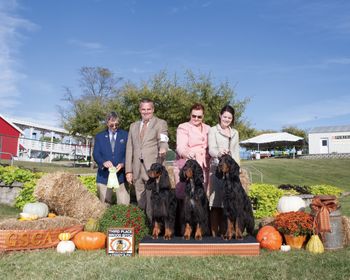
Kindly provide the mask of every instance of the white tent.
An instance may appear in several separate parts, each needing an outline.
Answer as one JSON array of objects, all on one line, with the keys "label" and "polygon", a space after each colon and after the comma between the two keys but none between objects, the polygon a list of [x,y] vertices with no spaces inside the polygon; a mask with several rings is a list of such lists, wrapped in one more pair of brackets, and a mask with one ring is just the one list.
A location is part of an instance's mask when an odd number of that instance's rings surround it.
[{"label": "white tent", "polygon": [[276,142],[296,142],[302,140],[303,140],[303,138],[290,134],[286,132],[280,132],[278,133],[269,133],[263,134],[240,142],[240,144],[264,144]]}]

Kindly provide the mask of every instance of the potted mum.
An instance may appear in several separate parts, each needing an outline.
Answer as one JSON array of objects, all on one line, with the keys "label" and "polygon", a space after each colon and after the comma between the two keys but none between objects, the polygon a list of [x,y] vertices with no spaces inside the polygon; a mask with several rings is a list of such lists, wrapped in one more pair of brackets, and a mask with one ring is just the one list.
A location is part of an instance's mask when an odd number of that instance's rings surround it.
[{"label": "potted mum", "polygon": [[313,217],[308,213],[300,211],[292,212],[281,213],[277,215],[274,224],[275,228],[284,235],[286,243],[292,247],[300,249],[305,241],[308,235],[311,235],[313,232]]}]

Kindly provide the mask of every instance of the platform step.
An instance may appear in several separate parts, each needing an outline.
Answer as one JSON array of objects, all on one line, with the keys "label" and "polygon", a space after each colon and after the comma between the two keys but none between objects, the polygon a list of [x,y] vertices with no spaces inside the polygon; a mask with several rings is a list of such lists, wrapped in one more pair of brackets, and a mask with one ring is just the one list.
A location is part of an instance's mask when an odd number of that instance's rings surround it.
[{"label": "platform step", "polygon": [[226,241],[221,238],[206,237],[199,241],[192,239],[187,241],[180,237],[175,237],[169,241],[164,240],[160,238],[154,241],[151,237],[147,237],[142,240],[139,245],[139,256],[199,256],[222,255],[256,256],[260,254],[260,248],[259,244],[254,237],[249,236],[241,240],[234,240]]}]

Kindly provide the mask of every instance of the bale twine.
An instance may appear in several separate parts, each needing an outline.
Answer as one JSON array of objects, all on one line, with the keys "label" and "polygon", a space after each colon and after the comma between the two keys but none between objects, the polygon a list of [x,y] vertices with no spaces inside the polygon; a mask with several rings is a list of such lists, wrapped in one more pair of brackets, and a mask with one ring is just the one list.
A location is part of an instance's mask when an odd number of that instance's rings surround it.
[{"label": "bale twine", "polygon": [[46,203],[50,209],[59,215],[72,217],[78,219],[81,223],[85,223],[90,218],[98,219],[102,216],[106,209],[106,205],[99,201],[97,197],[88,191],[86,187],[79,181],[75,175],[63,172],[56,172],[47,174],[37,181],[37,184],[34,193],[35,197],[40,201]]},{"label": "bale twine", "polygon": [[249,187],[251,183],[249,177],[247,170],[243,168],[241,168],[241,172],[239,176],[240,176],[240,180],[243,187],[247,194],[249,191]]}]

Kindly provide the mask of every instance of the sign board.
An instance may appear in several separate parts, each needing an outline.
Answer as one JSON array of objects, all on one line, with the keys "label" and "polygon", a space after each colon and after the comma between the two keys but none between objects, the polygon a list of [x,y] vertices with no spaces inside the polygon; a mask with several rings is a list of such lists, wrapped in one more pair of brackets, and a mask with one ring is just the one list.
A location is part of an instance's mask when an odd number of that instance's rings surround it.
[{"label": "sign board", "polygon": [[120,256],[134,256],[135,247],[134,242],[134,228],[109,228],[107,234],[107,255]]}]

